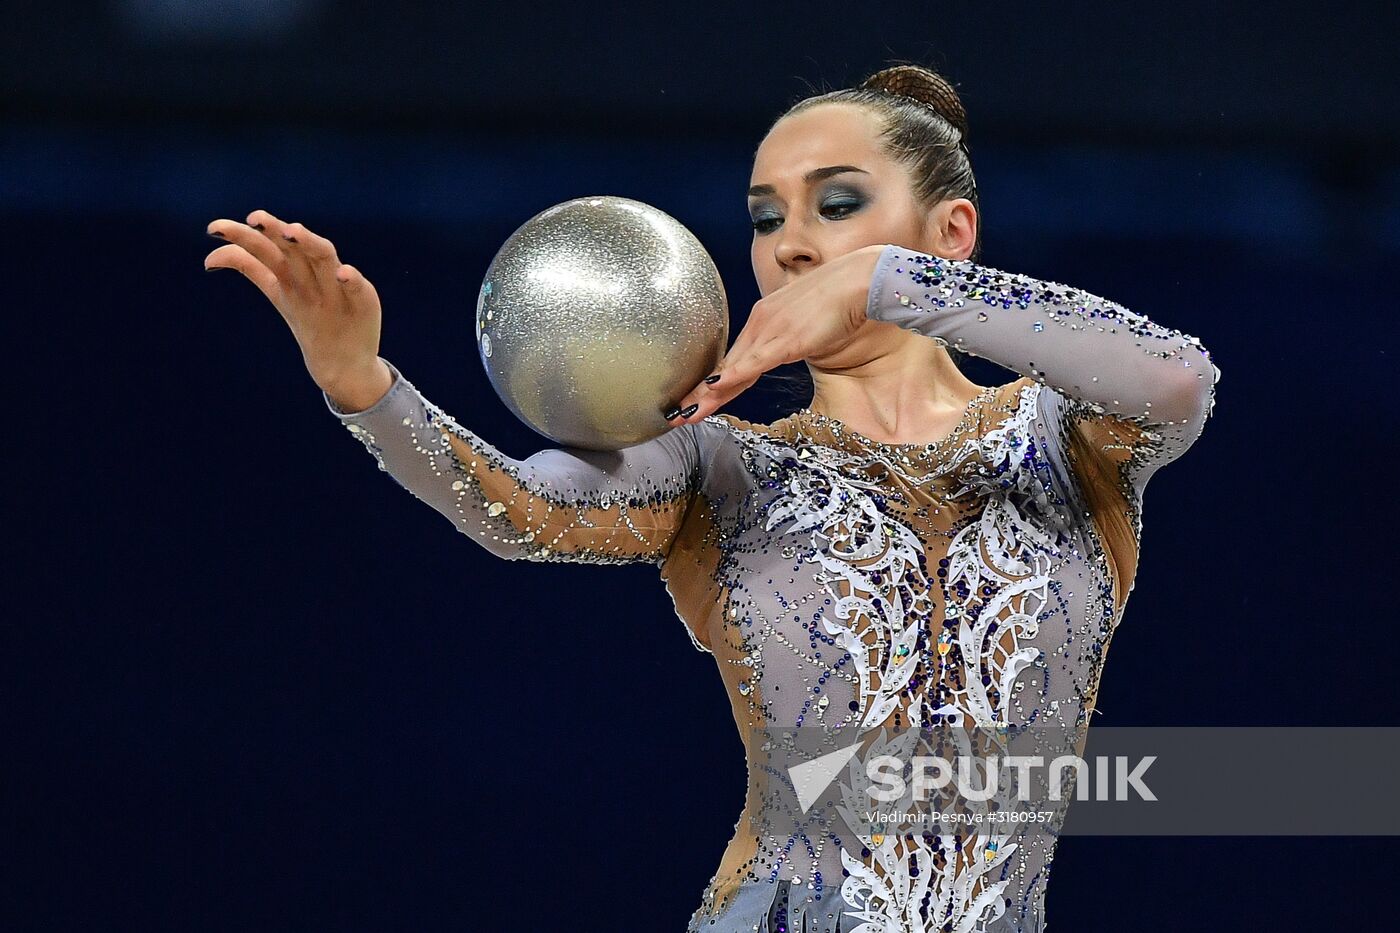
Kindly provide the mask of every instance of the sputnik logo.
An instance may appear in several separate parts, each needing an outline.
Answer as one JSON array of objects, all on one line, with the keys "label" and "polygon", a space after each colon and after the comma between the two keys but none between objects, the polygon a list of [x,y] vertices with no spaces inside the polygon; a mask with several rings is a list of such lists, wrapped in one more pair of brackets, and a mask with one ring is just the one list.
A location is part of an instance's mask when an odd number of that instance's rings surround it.
[{"label": "sputnik logo", "polygon": [[840,772],[844,769],[860,748],[863,742],[857,741],[851,745],[801,764],[789,768],[788,772],[803,813],[807,812]]}]

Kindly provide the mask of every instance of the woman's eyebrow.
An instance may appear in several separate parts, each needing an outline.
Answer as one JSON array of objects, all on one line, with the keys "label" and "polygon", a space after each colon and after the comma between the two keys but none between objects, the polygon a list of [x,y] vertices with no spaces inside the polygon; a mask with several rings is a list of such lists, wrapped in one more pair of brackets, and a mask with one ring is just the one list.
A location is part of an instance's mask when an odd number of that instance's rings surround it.
[{"label": "woman's eyebrow", "polygon": [[[814,182],[834,175],[848,172],[869,173],[857,167],[848,165],[837,165],[814,169],[806,173],[803,177],[804,183],[809,185]],[[770,184],[759,184],[751,187],[748,191],[748,197],[774,194],[776,189]]]}]

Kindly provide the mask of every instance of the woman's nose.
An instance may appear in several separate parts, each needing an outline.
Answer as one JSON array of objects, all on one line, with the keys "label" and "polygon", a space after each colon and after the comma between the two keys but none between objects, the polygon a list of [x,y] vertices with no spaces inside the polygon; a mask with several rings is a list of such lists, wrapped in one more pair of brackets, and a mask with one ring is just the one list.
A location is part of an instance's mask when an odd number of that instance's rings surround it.
[{"label": "woman's nose", "polygon": [[818,261],[819,257],[816,249],[800,227],[785,222],[778,234],[778,241],[775,245],[775,257],[779,264],[785,267],[790,267],[813,264]]}]

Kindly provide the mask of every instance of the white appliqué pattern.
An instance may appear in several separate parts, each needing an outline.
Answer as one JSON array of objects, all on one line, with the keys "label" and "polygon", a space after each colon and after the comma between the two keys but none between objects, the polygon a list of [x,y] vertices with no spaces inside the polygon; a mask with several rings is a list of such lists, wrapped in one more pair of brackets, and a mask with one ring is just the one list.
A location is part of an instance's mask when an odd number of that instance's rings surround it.
[{"label": "white appliqu\u00e9 pattern", "polygon": [[[810,533],[814,548],[810,558],[823,568],[817,577],[833,600],[834,611],[821,619],[826,630],[849,655],[859,681],[860,733],[882,726],[897,708],[915,725],[940,716],[961,716],[963,724],[991,726],[1004,735],[1017,676],[1043,656],[1041,649],[1020,644],[1036,635],[1054,569],[1063,556],[1063,517],[1051,501],[1044,463],[1031,428],[1041,384],[1021,388],[1014,411],[993,429],[963,442],[930,471],[914,476],[894,457],[852,454],[821,445],[795,447],[756,432],[731,428],[743,444],[768,459],[767,479],[779,490],[767,509],[766,529],[783,533]],[[922,930],[924,910],[936,929],[975,933],[1004,914],[1006,879],[995,879],[1017,847],[1010,834],[973,829],[963,839],[961,858],[952,834],[938,835],[932,843],[921,834],[863,835],[860,841],[870,853],[870,865],[843,847],[840,854],[848,875],[840,888],[844,902],[861,922],[854,933],[905,933]],[[908,699],[908,685],[926,657],[915,649],[921,630],[934,627],[934,585],[922,565],[923,544],[913,529],[883,508],[883,481],[869,478],[863,469],[877,461],[914,485],[955,472],[955,490],[946,498],[983,497],[982,510],[955,535],[947,553],[944,618],[955,621],[962,684],[941,707],[930,709],[923,689]],[[908,728],[891,740],[884,730],[866,755],[906,751],[918,732]],[[860,800],[846,796],[844,815],[852,827]],[[840,787],[848,796],[858,783],[853,773]]]}]

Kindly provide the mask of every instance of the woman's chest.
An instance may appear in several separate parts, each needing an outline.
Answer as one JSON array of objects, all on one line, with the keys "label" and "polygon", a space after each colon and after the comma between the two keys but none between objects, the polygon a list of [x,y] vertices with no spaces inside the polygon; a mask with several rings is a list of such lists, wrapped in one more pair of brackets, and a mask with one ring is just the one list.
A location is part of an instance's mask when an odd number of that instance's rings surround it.
[{"label": "woman's chest", "polygon": [[958,713],[968,723],[1072,723],[1093,691],[1101,649],[1112,626],[1101,609],[1106,579],[1061,515],[1016,487],[969,484],[965,475],[949,472],[926,481],[885,469],[889,464],[805,464],[795,457],[772,474],[743,507],[750,520],[733,525],[720,565],[723,600],[712,642],[740,718],[755,724],[838,729],[926,723]]}]

